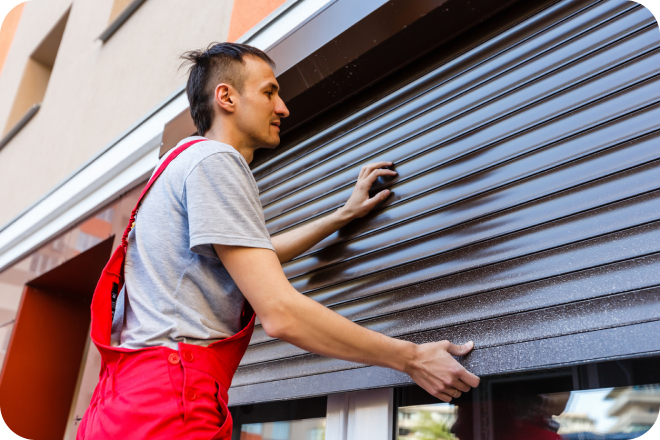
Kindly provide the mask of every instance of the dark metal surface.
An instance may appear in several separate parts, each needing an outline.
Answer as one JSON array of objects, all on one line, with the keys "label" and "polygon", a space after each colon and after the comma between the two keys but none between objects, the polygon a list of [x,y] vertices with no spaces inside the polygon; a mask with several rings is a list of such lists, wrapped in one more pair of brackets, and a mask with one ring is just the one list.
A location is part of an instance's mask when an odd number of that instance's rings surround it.
[{"label": "dark metal surface", "polygon": [[[251,165],[256,170],[266,171],[279,168],[283,162],[279,158],[291,148],[299,150],[302,142],[309,147],[310,141],[318,147],[341,134],[351,130],[374,117],[365,107],[384,97],[389,105],[394,106],[405,102],[406,94],[396,93],[403,85],[413,82],[425,73],[434,70],[465,52],[465,48],[479,44],[501,33],[502,29],[515,25],[521,17],[533,14],[556,0],[544,0],[537,2],[474,0],[468,3],[458,0],[449,0],[385,40],[373,42],[376,46],[352,60],[342,52],[351,51],[352,41],[342,34],[307,57],[311,60],[318,56],[325,58],[336,57],[333,62],[342,61],[344,66],[286,102],[293,114],[283,121],[281,136],[284,142],[275,150],[258,150]],[[354,14],[324,17],[337,7],[354,8],[357,2],[340,0],[276,46],[284,50],[270,52],[280,67],[280,60],[284,59],[285,70],[289,70],[285,59],[298,56],[318,34],[328,33],[324,29],[340,27]],[[365,31],[357,30],[361,37],[377,34],[385,21],[399,19],[385,15],[379,20],[360,19],[353,27],[366,27]],[[373,12],[396,12],[397,8],[408,7],[411,1],[389,1]],[[289,84],[281,74],[279,79],[283,91],[292,86],[296,90],[301,84],[295,76]],[[334,126],[333,134],[325,132],[320,136],[312,136],[330,126]],[[486,19],[499,10],[496,24]],[[306,64],[312,70],[309,74],[314,75],[314,62]],[[360,2],[359,9],[375,0]],[[425,0],[413,0],[417,3],[425,3]],[[405,99],[397,104],[397,97]],[[368,87],[369,93],[360,93]]]},{"label": "dark metal surface", "polygon": [[[419,342],[447,339],[459,343],[474,339],[477,350],[462,362],[478,374],[494,374],[659,352],[660,346],[642,335],[660,328],[660,161],[660,37],[654,17],[641,6],[621,0],[556,2],[530,16],[510,17],[497,34],[442,63],[396,91],[254,168],[271,234],[282,231],[333,210],[347,199],[361,165],[376,160],[394,160],[399,177],[376,185],[391,188],[394,194],[372,214],[347,226],[283,268],[295,288],[363,326],[399,338]],[[321,357],[268,337],[258,325],[231,389],[232,404],[293,398],[408,383],[404,374]]]},{"label": "dark metal surface", "polygon": [[[587,360],[592,362],[660,354],[660,339],[648,336],[660,333],[660,321],[651,322],[543,339],[476,350],[463,361],[464,365],[480,376],[580,364]],[[273,400],[283,400],[342,392],[411,384],[412,382],[406,374],[380,367],[364,367],[348,370],[251,385],[231,387],[229,391],[229,399],[232,405],[236,405]]]},{"label": "dark metal surface", "polygon": [[[524,342],[532,340],[656,320],[660,318],[660,308],[658,287],[649,289],[578,302],[487,319],[475,316],[474,309],[460,317],[473,318],[473,322],[462,321],[451,326],[405,335],[399,338],[419,343],[429,342],[446,339],[457,341],[475,340],[477,349]],[[236,375],[233,382],[234,386],[285,379],[358,367],[358,364],[324,358],[316,355],[307,355],[289,359],[243,367]],[[434,315],[439,307],[422,310],[411,318],[413,323]],[[422,324],[411,330],[418,330],[431,326]],[[519,308],[513,306],[513,313]]]}]

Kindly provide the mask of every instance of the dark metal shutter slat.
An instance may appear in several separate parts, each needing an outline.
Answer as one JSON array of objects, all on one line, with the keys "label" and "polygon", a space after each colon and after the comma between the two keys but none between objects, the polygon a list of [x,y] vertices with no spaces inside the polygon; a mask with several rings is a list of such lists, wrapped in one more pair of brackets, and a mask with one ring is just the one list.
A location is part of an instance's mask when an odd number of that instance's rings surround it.
[{"label": "dark metal shutter slat", "polygon": [[[410,335],[402,338],[417,343],[422,343],[440,340],[447,338],[451,340],[479,340],[484,342],[481,349],[578,333],[636,324],[657,320],[660,313],[660,287],[655,287],[636,291],[623,293],[593,300],[584,301],[491,319]],[[232,383],[237,386],[260,382],[293,378],[311,374],[339,371],[348,368],[360,368],[359,364],[324,358],[314,355],[306,355],[283,362],[274,362],[243,367],[237,373]]]},{"label": "dark metal shutter slat", "polygon": [[[462,126],[469,125],[466,132],[460,126],[457,134],[451,131],[453,123],[449,123],[434,131],[426,132],[386,154],[373,157],[368,161],[393,160],[402,177],[392,188],[395,193],[393,200],[397,202],[405,197],[397,189],[404,183],[470,154],[482,155],[485,148],[496,148],[495,154],[512,156],[517,151],[522,155],[542,142],[548,144],[587,129],[602,122],[598,115],[604,105],[602,101],[610,94],[615,94],[609,100],[622,102],[619,107],[607,109],[603,119],[616,118],[632,110],[653,102],[653,98],[639,100],[626,88],[657,74],[656,67],[659,55],[657,50],[646,56],[617,68],[597,78],[573,87],[566,92],[522,109],[517,105],[512,105],[513,112],[505,119],[500,115],[486,115],[489,119],[475,128],[471,118],[479,116],[478,112],[454,121]],[[318,182],[313,189],[319,195],[308,194],[313,200],[302,202],[295,208],[281,216],[267,221],[268,230],[274,232],[336,208],[342,204],[351,193],[354,182],[340,191],[336,190],[338,183],[329,178],[327,185]],[[507,141],[507,151],[501,152],[497,145]],[[642,84],[637,88],[657,87],[657,84]],[[528,140],[539,136],[546,136],[538,141]],[[492,106],[496,110],[500,104],[496,101]],[[657,33],[657,29],[649,29],[649,33]],[[555,132],[557,125],[563,132]],[[351,171],[356,176],[359,168]]]},{"label": "dark metal shutter slat", "polygon": [[[389,245],[416,238],[441,229],[446,224],[456,225],[456,215],[475,215],[473,211],[457,212],[457,204],[464,200],[473,198],[482,193],[506,186],[523,179],[542,178],[538,173],[565,165],[581,158],[619,144],[625,149],[625,143],[634,141],[638,136],[656,129],[660,105],[655,105],[618,120],[614,123],[585,133],[544,151],[524,157],[514,162],[505,162],[500,166],[489,168],[487,172],[470,175],[460,162],[455,164],[459,178],[435,190],[420,195],[380,213],[377,218],[369,220],[369,230],[357,229],[342,231],[341,239],[326,240],[324,249],[292,261],[283,266],[288,277],[295,277],[319,268],[358,257]],[[657,157],[651,145],[646,150],[629,153],[635,155],[644,153],[643,157]],[[335,252],[327,246],[341,244],[341,249]],[[503,201],[498,209],[513,206]],[[488,213],[483,211],[479,215]]]},{"label": "dark metal shutter slat", "polygon": [[[412,217],[406,222],[396,224],[389,228],[376,228],[372,234],[367,234],[345,245],[343,250],[349,258],[357,254],[366,254],[366,250],[377,247],[379,243],[392,244],[419,238],[433,232],[458,226],[467,221],[484,222],[489,221],[485,217],[504,209],[512,208],[581,184],[656,158],[658,137],[656,133],[639,138],[623,138],[623,142],[614,136],[602,138],[604,142],[615,141],[615,146],[606,145],[603,151],[597,152],[592,157],[588,157],[528,176],[524,172],[522,178],[526,179],[524,187],[509,184],[503,185],[484,186],[478,175],[461,183],[465,191],[457,194],[453,187],[446,188],[444,192],[437,195],[435,201],[440,209],[427,211],[428,206],[435,200],[417,199],[411,206],[403,205],[390,215],[396,219],[405,216],[407,208],[409,213],[423,213]],[[335,252],[327,251],[292,264],[320,264],[318,260],[333,264],[341,260]],[[498,178],[497,173],[493,171],[490,176],[494,179]],[[599,189],[594,189],[592,193],[599,196]],[[609,131],[597,132],[607,136]],[[321,301],[326,304],[331,304],[325,298]],[[473,196],[468,195],[469,190],[473,190]],[[578,206],[589,206],[589,203]],[[591,140],[587,136],[585,141]]]},{"label": "dark metal shutter slat", "polygon": [[[569,302],[596,298],[630,290],[637,290],[650,286],[660,285],[660,252],[651,255],[595,267],[493,290],[488,290],[488,308],[484,309],[484,298],[479,295],[456,299],[444,295],[444,286],[440,283],[430,283],[422,285],[413,291],[396,292],[399,297],[412,296],[411,302],[415,302],[425,294],[434,297],[442,297],[445,301],[422,309],[416,308],[404,312],[395,320],[387,316],[369,321],[370,328],[392,335],[402,335],[414,331],[426,331],[429,326],[440,328],[480,319],[487,319],[518,312],[554,306]],[[274,359],[294,356],[301,354],[293,346],[279,342],[271,344],[261,344],[252,347],[251,351],[246,355],[244,365],[248,365]]]},{"label": "dark metal shutter slat", "polygon": [[[566,253],[562,246],[581,247],[580,242],[597,243],[588,241],[603,235],[610,238],[615,237],[617,231],[632,228],[636,225],[660,220],[660,191],[653,192],[529,229],[506,235],[500,238],[448,253],[447,257],[455,257],[455,261],[445,257],[445,266],[449,266],[450,272],[441,278],[345,304],[334,308],[337,312],[365,326],[392,336],[400,336],[402,331],[415,331],[420,326],[435,326],[435,320],[426,318],[415,322],[412,317],[418,312],[411,310],[461,296],[478,294],[544,278],[557,276],[564,272],[583,270],[642,254],[652,253],[656,251],[642,246],[632,249],[632,256],[624,253],[631,250],[621,249],[604,256],[615,260],[587,259],[572,265],[566,262],[557,262],[555,255]],[[273,353],[255,357],[252,352],[257,350],[263,353],[269,349],[263,343],[258,347],[251,347],[242,363],[261,362],[278,358],[277,348],[273,347]],[[402,330],[392,333],[370,323],[380,321],[388,322],[391,328],[393,319]],[[485,262],[482,266],[473,268],[462,260],[464,254],[471,255],[476,263]],[[300,354],[304,351],[291,347],[287,353]],[[582,250],[572,250],[571,258],[578,258]],[[256,339],[265,342],[264,334],[256,334]],[[279,340],[270,344],[286,345]],[[536,241],[543,242],[544,246],[535,245]],[[655,246],[654,241],[644,246]],[[587,264],[577,268],[575,264]],[[516,268],[514,277],[511,267]],[[638,240],[633,238],[633,246]],[[500,261],[491,261],[501,257]],[[591,255],[587,247],[587,255]]]},{"label": "dark metal shutter slat", "polygon": [[[337,170],[346,166],[350,168],[339,175],[352,174],[345,177],[347,182],[356,178],[352,173],[356,166],[356,160],[366,161],[384,146],[389,150],[393,145],[448,122],[460,125],[467,124],[463,131],[470,129],[470,124],[482,124],[497,115],[474,116],[474,121],[455,117],[476,109],[480,113],[484,112],[483,103],[518,89],[523,81],[532,84],[546,74],[549,69],[569,65],[587,49],[596,50],[610,43],[609,39],[617,39],[628,33],[638,31],[640,27],[654,24],[642,10],[634,9],[613,22],[599,25],[583,38],[567,42],[562,41],[562,50],[550,50],[541,56],[534,50],[525,51],[526,59],[516,62],[514,66],[505,66],[510,74],[497,76],[506,60],[494,59],[482,68],[488,67],[491,63],[500,69],[489,69],[477,85],[471,84],[470,78],[458,78],[423,95],[407,105],[419,102],[420,115],[404,124],[390,129],[391,124],[388,120],[381,124],[386,130],[376,138],[351,148],[332,160],[321,164],[316,163],[295,179],[286,180],[262,194],[266,217],[271,218],[273,190],[289,199],[292,190],[298,195],[305,187],[318,191],[320,180],[326,181],[330,175],[337,180]],[[529,97],[527,91],[518,102],[514,101],[507,107],[497,98],[491,111],[503,114],[503,110],[516,111]],[[643,47],[654,41],[652,37],[646,44],[639,42],[624,52],[625,56],[634,53],[639,45]],[[572,85],[576,77],[565,82],[566,86]],[[309,199],[310,194],[300,194],[305,201]],[[458,128],[455,136],[460,134],[462,128]],[[538,99],[542,99],[544,95],[542,90]],[[380,124],[380,120],[374,120],[373,124]],[[550,83],[550,89],[558,86]],[[382,146],[374,149],[374,144]],[[588,64],[584,69],[592,68]]]},{"label": "dark metal shutter slat", "polygon": [[[301,171],[340,152],[342,148],[330,147],[326,144],[338,138],[344,139],[345,145],[349,147],[365,140],[381,131],[383,126],[377,129],[354,131],[373,119],[387,120],[385,126],[408,118],[425,109],[426,102],[422,102],[409,111],[403,111],[399,106],[427,93],[434,88],[443,85],[455,76],[460,76],[476,84],[490,79],[498,71],[476,71],[480,64],[505,52],[507,56],[513,59],[517,56],[524,60],[526,54],[516,55],[516,46],[541,33],[541,42],[530,51],[535,52],[542,49],[544,44],[549,47],[564,41],[551,34],[561,32],[556,29],[561,26],[563,21],[572,19],[575,14],[580,22],[571,24],[574,32],[602,23],[602,14],[610,15],[633,8],[631,4],[612,4],[604,3],[593,5],[569,2],[559,2],[541,13],[489,40],[478,47],[448,62],[441,68],[427,74],[396,92],[345,120],[267,162],[253,170],[259,184],[259,188],[261,192],[285,179],[295,176]],[[504,62],[493,67],[500,69],[508,63]],[[284,169],[289,163],[291,167]],[[401,112],[405,115],[402,120]],[[323,150],[317,152],[322,146]]]}]

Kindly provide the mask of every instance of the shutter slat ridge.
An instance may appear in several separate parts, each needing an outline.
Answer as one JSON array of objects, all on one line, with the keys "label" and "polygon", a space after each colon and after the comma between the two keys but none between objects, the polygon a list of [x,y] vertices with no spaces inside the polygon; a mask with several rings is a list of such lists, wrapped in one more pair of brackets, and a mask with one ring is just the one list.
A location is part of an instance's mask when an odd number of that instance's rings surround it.
[{"label": "shutter slat ridge", "polygon": [[[387,316],[362,321],[361,324],[389,335],[397,337],[422,331],[446,327],[476,320],[493,318],[507,314],[540,309],[562,304],[606,296],[617,293],[637,290],[660,285],[660,252],[649,255],[541,279],[492,290],[488,290],[464,297],[449,296],[445,301],[434,303],[426,307],[408,309],[392,320]],[[305,352],[281,341],[274,341],[251,346],[248,351],[241,365],[248,365],[296,355]],[[429,283],[416,289],[438,294],[442,294],[442,287],[436,283]],[[484,310],[483,305],[487,300],[489,307]],[[401,292],[409,295],[417,292]],[[487,293],[488,299],[483,298]]]},{"label": "shutter slat ridge", "polygon": [[[456,77],[401,106],[396,113],[390,113],[369,123],[382,127],[377,136],[371,136],[366,142],[356,142],[350,138],[340,137],[337,142],[347,142],[351,148],[342,148],[342,153],[334,156],[332,161],[315,161],[308,164],[306,168],[293,179],[283,176],[275,187],[261,191],[262,202],[266,209],[273,201],[289,194],[290,190],[300,189],[300,184],[305,184],[302,188],[341,170],[336,170],[336,164],[340,163],[348,165],[354,164],[354,158],[364,156],[361,151],[372,151],[371,143],[382,141],[376,138],[393,131],[409,132],[411,128],[391,120],[401,113],[409,113],[411,117],[405,117],[406,122],[423,117],[428,121],[428,129],[438,124],[436,113],[444,113],[443,108],[437,108],[448,102],[453,101],[467,93],[477,94],[474,99],[457,104],[467,108],[457,112],[464,112],[471,107],[479,107],[485,98],[480,93],[488,95],[505,93],[513,87],[505,82],[513,80],[503,74],[515,70],[531,61],[542,61],[559,48],[566,45],[577,44],[576,51],[560,54],[567,64],[580,55],[584,45],[593,44],[602,45],[602,39],[596,36],[591,40],[566,40],[566,31],[574,36],[576,28],[568,27],[567,29],[559,28],[530,40],[527,44],[501,54],[475,69]],[[615,16],[626,23],[631,22],[633,27],[652,23],[647,14],[637,6],[628,6]],[[588,35],[604,28],[615,27],[610,36],[616,36],[617,25],[610,22],[603,23],[597,19],[608,11],[589,11],[598,15],[585,17],[585,28],[580,33]],[[483,88],[500,77],[505,83],[499,88]],[[537,76],[543,74],[548,66],[541,65],[537,70]],[[399,142],[406,139],[406,135],[399,135]],[[334,150],[338,147],[327,145],[328,150]],[[369,129],[370,125],[365,125],[362,129]],[[627,17],[631,12],[633,17]]]},{"label": "shutter slat ridge", "polygon": [[[601,298],[582,301],[521,313],[511,314],[500,317],[453,326],[407,336],[401,339],[421,343],[447,338],[458,341],[469,340],[482,340],[484,345],[477,345],[477,349],[499,346],[566,335],[656,321],[660,320],[660,287],[651,287],[646,289],[616,294]],[[237,386],[253,383],[274,381],[289,378],[359,367],[359,364],[344,362],[313,355],[304,355],[285,361],[274,361],[263,364],[239,367],[233,382]]]},{"label": "shutter slat ridge", "polygon": [[[400,144],[388,147],[386,153],[380,152],[361,160],[351,168],[288,196],[290,208],[272,218],[268,215],[274,213],[267,206],[264,210],[269,230],[273,233],[305,220],[311,216],[322,214],[339,206],[350,193],[360,166],[371,161],[389,158],[395,162],[402,177],[393,186],[394,190],[400,182],[413,178],[419,173],[488,147],[493,147],[519,132],[526,131],[586,106],[608,95],[626,87],[644,75],[651,76],[656,74],[657,41],[653,41],[653,47],[648,47],[642,37],[653,38],[657,30],[648,25],[645,33],[626,47],[645,49],[642,56],[624,60],[604,72],[597,70],[585,78],[569,76],[566,80],[560,78],[565,88],[544,90],[537,94],[533,90],[519,89],[515,93],[490,102],[480,104],[467,115],[450,119],[431,130],[424,130]],[[544,120],[534,120],[526,115],[547,112]],[[419,163],[423,163],[411,172],[409,163]],[[588,60],[582,63],[589,70],[592,64]],[[415,129],[419,125],[410,123],[409,131]],[[480,139],[490,132],[494,132],[490,138]],[[389,145],[389,139],[383,139],[384,143]],[[530,93],[535,99],[530,102]],[[518,126],[513,125],[517,121],[521,121]]]},{"label": "shutter slat ridge", "polygon": [[[586,1],[566,2],[560,1],[540,12],[523,23],[519,23],[495,36],[475,48],[471,48],[456,57],[447,61],[442,68],[429,72],[386,97],[349,117],[344,120],[281,154],[270,161],[256,167],[252,170],[258,182],[260,191],[268,189],[274,182],[278,183],[287,177],[297,175],[298,171],[303,170],[308,166],[321,160],[328,159],[327,154],[336,154],[334,148],[327,148],[328,142],[347,135],[374,119],[374,115],[379,118],[388,113],[394,111],[401,105],[441,85],[458,75],[463,75],[503,52],[509,51],[541,33],[558,26],[565,21],[590,9],[598,7],[602,1],[590,4]],[[269,176],[292,162],[296,162],[297,169],[282,170],[278,176]],[[321,148],[330,151],[313,158],[304,157]],[[511,46],[510,40],[520,40]],[[355,138],[349,144],[360,140]],[[624,5],[629,9],[631,5]]]},{"label": "shutter slat ridge", "polygon": [[[522,209],[505,211],[481,222],[473,222],[459,229],[445,238],[445,242],[457,247],[453,252],[475,255],[474,247],[487,249],[487,255],[498,255],[498,247],[509,245],[516,247],[516,254],[511,258],[524,258],[529,255],[580,241],[593,239],[601,234],[608,234],[660,219],[660,191],[642,192],[650,186],[645,180],[651,175],[632,175],[629,179],[610,179],[610,187],[592,185],[538,201]],[[404,286],[393,291],[386,290],[374,296],[364,296],[352,301],[330,304],[335,311],[352,320],[370,319],[374,316],[390,314],[435,302],[440,302],[452,297],[448,290],[438,291],[438,295],[430,295],[427,291],[418,297],[413,294],[405,293],[407,289],[413,292],[424,292],[424,288],[415,282],[411,287]],[[440,286],[447,282],[447,277],[458,276],[467,278],[475,276],[460,274],[480,269],[476,259],[473,266],[463,265],[459,271],[445,273],[432,280],[420,281],[425,284],[434,283]],[[463,280],[460,285],[470,293],[477,293],[489,284],[482,280],[481,286]],[[265,336],[258,329],[252,343],[265,342]],[[501,263],[497,260],[487,260],[481,267]],[[473,237],[461,243],[460,237]],[[551,237],[555,240],[543,240],[543,235]],[[488,222],[494,223],[492,233]],[[468,242],[472,244],[474,249],[470,251]],[[544,246],[538,246],[535,242],[541,242]],[[430,246],[437,250],[442,246]],[[444,258],[451,263],[453,258]],[[494,229],[499,225],[500,230]]]},{"label": "shutter slat ridge", "polygon": [[[626,142],[655,131],[660,113],[660,104],[634,112],[603,128],[589,131],[543,151],[539,151],[474,173],[457,167],[457,178],[423,192],[418,186],[409,191],[414,195],[400,204],[394,204],[370,217],[323,241],[316,249],[322,248],[283,265],[286,275],[291,278],[340,261],[345,261],[364,254],[377,245],[383,246],[390,242],[389,237],[399,242],[407,238],[415,238],[434,231],[428,227],[434,217],[438,229],[447,224],[447,218],[442,211],[462,201],[530,177]],[[643,153],[650,158],[657,157],[652,145],[637,153]],[[472,185],[467,189],[467,181],[478,179],[479,186]],[[395,229],[407,230],[397,235]],[[342,247],[339,251],[334,251],[337,245]]]},{"label": "shutter slat ridge", "polygon": [[[294,280],[291,281],[294,283],[294,286],[297,281],[297,280],[294,279]],[[309,275],[312,276],[318,276],[316,275]],[[487,181],[489,179],[483,179]],[[321,270],[323,270],[322,268]]]},{"label": "shutter slat ridge", "polygon": [[[394,269],[373,273],[360,279],[353,280],[343,285],[335,285],[328,289],[315,292],[309,296],[318,300],[325,299],[329,302],[338,304],[346,301],[369,297],[382,292],[398,289],[407,286],[411,286],[431,280],[447,277],[448,275],[462,273],[479,266],[487,266],[536,252],[541,249],[535,249],[532,244],[527,244],[526,248],[499,255],[493,254],[491,246],[497,246],[502,240],[495,239],[489,242],[478,243],[416,261],[412,261]],[[640,177],[657,177],[657,174],[649,173],[640,173]],[[542,236],[542,231],[537,235]],[[542,249],[544,245],[538,245]]]}]

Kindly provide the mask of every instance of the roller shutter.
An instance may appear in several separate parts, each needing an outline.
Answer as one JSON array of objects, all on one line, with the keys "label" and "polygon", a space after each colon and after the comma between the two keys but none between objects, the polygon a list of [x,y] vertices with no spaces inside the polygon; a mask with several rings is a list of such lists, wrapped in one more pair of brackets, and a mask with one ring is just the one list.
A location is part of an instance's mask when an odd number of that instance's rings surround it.
[{"label": "roller shutter", "polygon": [[[594,344],[581,338],[591,334],[608,343],[584,352],[585,363],[600,353],[601,358],[618,356],[619,338],[627,338],[636,354],[660,349],[634,342],[639,334],[660,329],[660,157],[660,33],[651,12],[636,3],[621,0],[556,2],[470,49],[345,119],[254,168],[270,233],[274,235],[336,209],[349,197],[361,165],[378,160],[394,160],[399,176],[394,182],[383,182],[394,194],[375,212],[343,229],[283,267],[294,288],[363,326],[399,338],[419,342],[447,339],[460,343],[473,339],[477,350],[465,363],[479,375],[582,361],[578,358],[548,360],[554,343]],[[279,340],[272,340],[258,327],[234,380],[232,396],[245,403],[261,392],[263,400],[323,393],[326,374],[360,369],[364,366],[310,354]],[[305,377],[307,388],[278,394],[271,391],[296,385]],[[504,353],[519,357],[503,360]]]}]

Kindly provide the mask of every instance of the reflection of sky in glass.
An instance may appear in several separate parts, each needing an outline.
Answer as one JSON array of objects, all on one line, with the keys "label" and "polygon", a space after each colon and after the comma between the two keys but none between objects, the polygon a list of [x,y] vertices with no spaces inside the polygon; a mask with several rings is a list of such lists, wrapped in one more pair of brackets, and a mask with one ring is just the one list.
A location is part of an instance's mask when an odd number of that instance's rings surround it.
[{"label": "reflection of sky in glass", "polygon": [[596,423],[596,427],[599,432],[605,432],[616,423],[617,417],[608,417],[607,412],[615,403],[614,399],[605,400],[605,396],[614,388],[605,388],[605,389],[573,391],[568,402],[564,413],[585,413]]}]

